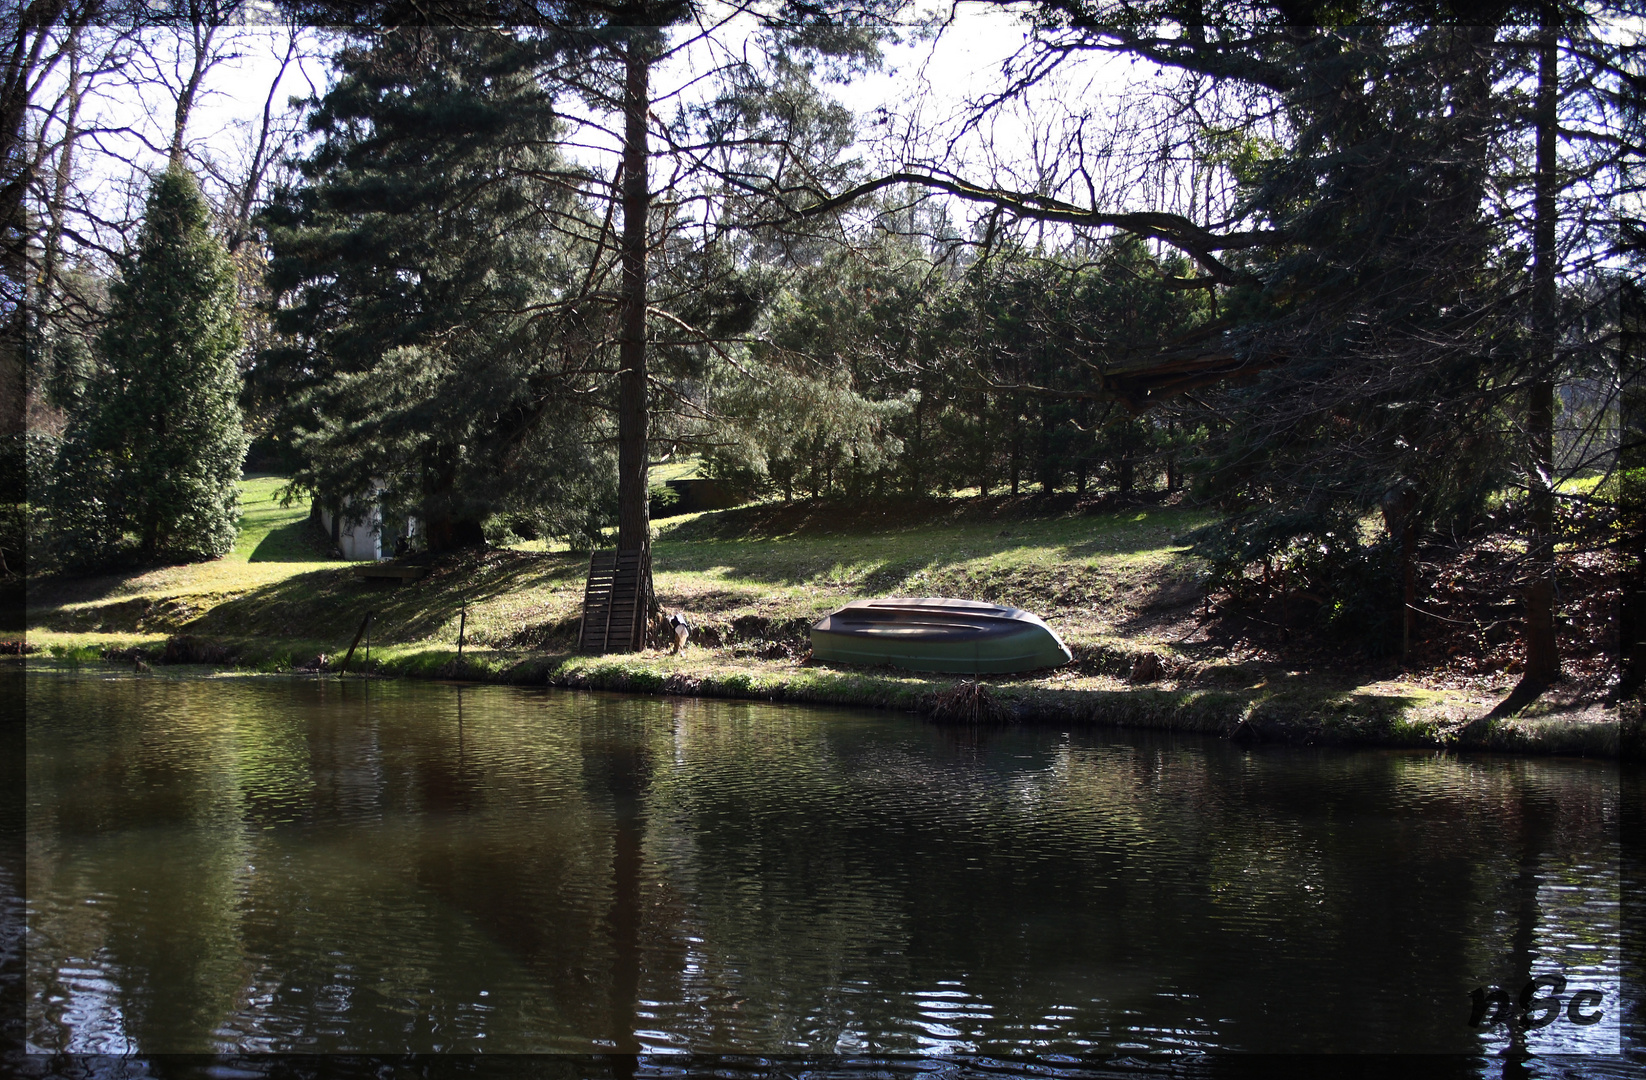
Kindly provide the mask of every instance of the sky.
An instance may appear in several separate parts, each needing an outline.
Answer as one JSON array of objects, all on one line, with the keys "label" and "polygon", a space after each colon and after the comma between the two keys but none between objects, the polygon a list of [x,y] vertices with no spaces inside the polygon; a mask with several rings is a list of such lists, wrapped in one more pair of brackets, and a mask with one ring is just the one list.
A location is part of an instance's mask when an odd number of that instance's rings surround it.
[{"label": "sky", "polygon": [[[984,125],[949,145],[968,104],[1002,85],[1002,66],[1026,44],[1025,27],[1002,5],[979,2],[942,3],[922,0],[943,25],[936,34],[909,34],[905,43],[888,48],[883,69],[829,90],[860,116],[861,151],[871,166],[940,156],[969,178],[1024,190],[1062,190],[1106,209],[1180,209],[1201,221],[1218,217],[1203,202],[1216,185],[1197,173],[1184,148],[1174,163],[1159,156],[1157,133],[1148,127],[1162,84],[1148,66],[1092,54],[1030,95],[992,113]],[[121,244],[121,225],[139,216],[149,173],[162,164],[172,108],[162,93],[116,71],[100,76],[99,91],[88,100],[81,124],[100,130],[77,151],[78,182],[90,201],[86,231],[112,250]],[[235,56],[212,69],[188,130],[191,156],[209,191],[220,190],[211,173],[234,174],[243,161],[284,49],[283,33],[271,22],[241,29]],[[311,30],[303,37],[304,55],[291,65],[273,95],[275,106],[325,90],[330,43]],[[695,58],[688,52],[675,73],[661,72],[656,85],[678,84]],[[609,142],[587,162],[609,176],[614,148]],[[717,31],[722,49],[739,33],[735,20]],[[1612,28],[1617,35],[1639,31],[1638,19]],[[711,23],[719,0],[703,0]],[[1070,153],[1072,133],[1080,137],[1079,154]]]},{"label": "sky", "polygon": [[[910,150],[906,134],[916,127],[938,132],[974,98],[1000,84],[1002,64],[1024,44],[1027,34],[1017,19],[993,4],[965,3],[925,9],[943,22],[936,33],[906,35],[906,41],[888,48],[883,69],[828,89],[859,116],[862,132],[905,154]],[[140,86],[123,77],[139,69],[104,74],[99,89],[85,104],[81,125],[98,127],[102,133],[78,152],[77,170],[99,216],[113,222],[129,220],[139,213],[148,173],[161,166],[170,131],[172,104],[158,88]],[[189,125],[187,143],[193,164],[209,191],[214,189],[213,171],[231,173],[245,160],[287,43],[283,30],[272,23],[241,28],[234,40],[234,55],[210,70]],[[331,45],[312,30],[301,39],[300,54],[273,89],[274,108],[283,111],[289,99],[324,91],[329,71],[324,57]],[[999,153],[1026,152],[1033,135],[1033,105],[995,125],[991,133]],[[674,75],[663,71],[653,84],[662,87],[683,81],[684,69],[694,61],[687,55]],[[716,31],[721,40],[739,33],[735,23]],[[610,147],[591,158],[610,155]]]}]

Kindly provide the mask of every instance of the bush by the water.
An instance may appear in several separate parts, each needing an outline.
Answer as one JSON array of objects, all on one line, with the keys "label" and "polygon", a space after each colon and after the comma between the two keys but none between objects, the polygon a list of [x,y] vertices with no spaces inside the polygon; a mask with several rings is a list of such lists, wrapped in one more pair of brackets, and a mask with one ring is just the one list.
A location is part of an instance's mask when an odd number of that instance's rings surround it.
[{"label": "bush by the water", "polygon": [[1399,647],[1401,599],[1398,553],[1390,537],[1369,543],[1360,541],[1358,520],[1346,513],[1326,514],[1307,511],[1233,514],[1185,535],[1194,554],[1206,560],[1208,570],[1204,582],[1207,592],[1220,598],[1227,607],[1256,611],[1279,601],[1286,609],[1286,621],[1298,629],[1318,629],[1355,642],[1377,655]]}]

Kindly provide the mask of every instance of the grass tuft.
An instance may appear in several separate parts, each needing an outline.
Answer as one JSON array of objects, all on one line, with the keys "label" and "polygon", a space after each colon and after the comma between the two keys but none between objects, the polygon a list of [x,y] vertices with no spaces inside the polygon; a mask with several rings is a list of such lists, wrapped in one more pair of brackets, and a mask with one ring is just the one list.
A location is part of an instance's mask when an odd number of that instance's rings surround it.
[{"label": "grass tuft", "polygon": [[922,702],[921,712],[933,722],[946,725],[985,726],[1011,723],[1016,717],[1011,707],[997,698],[987,684],[969,680],[961,680],[949,687],[935,691]]},{"label": "grass tuft", "polygon": [[66,645],[54,644],[49,647],[49,652],[52,657],[71,666],[97,662],[103,659],[103,651],[95,646],[87,645]]}]

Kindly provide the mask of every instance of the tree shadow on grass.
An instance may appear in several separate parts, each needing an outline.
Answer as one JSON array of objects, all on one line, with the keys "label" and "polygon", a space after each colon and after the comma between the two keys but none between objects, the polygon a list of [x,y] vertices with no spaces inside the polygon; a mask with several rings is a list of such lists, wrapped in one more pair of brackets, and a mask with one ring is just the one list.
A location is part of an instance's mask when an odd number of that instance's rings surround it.
[{"label": "tree shadow on grass", "polygon": [[952,572],[964,564],[1028,551],[1049,550],[1058,563],[1083,562],[1094,557],[1160,552],[1174,559],[1172,536],[1196,519],[1176,519],[1139,521],[1092,519],[1016,520],[1004,522],[932,522],[929,528],[904,528],[883,534],[874,530],[797,533],[760,539],[725,539],[688,535],[679,539],[661,536],[654,547],[653,566],[660,571],[699,573],[721,568],[726,577],[754,583],[789,586],[825,582],[837,566],[851,567],[864,588],[885,587],[916,573]]},{"label": "tree shadow on grass", "polygon": [[1401,742],[1403,734],[1414,743],[1427,743],[1427,737],[1410,727],[1410,719],[1422,700],[1415,695],[1370,693],[1356,689],[1354,675],[1339,671],[1326,676],[1304,677],[1270,674],[1265,683],[1266,696],[1254,703],[1241,724],[1250,730],[1233,732],[1234,737],[1252,736],[1259,740],[1309,745],[1330,745],[1377,741]]},{"label": "tree shadow on grass", "polygon": [[758,602],[761,597],[760,592],[731,589],[711,589],[692,592],[684,592],[659,584],[656,589],[659,601],[666,610],[687,610],[698,615],[714,614],[743,608]]},{"label": "tree shadow on grass", "polygon": [[323,542],[310,521],[306,518],[270,530],[257,545],[248,558],[248,562],[307,562],[326,561],[335,557]]},{"label": "tree shadow on grass", "polygon": [[[1176,594],[1155,598],[1151,595],[1174,582],[1177,556],[1168,553],[1156,562],[1126,567],[1117,584],[1114,570],[1075,555],[1072,546],[1055,537],[1029,534],[1008,537],[926,534],[913,543],[888,544],[882,550],[848,549],[825,540],[787,539],[763,544],[695,543],[679,545],[661,543],[654,549],[653,566],[661,573],[702,574],[747,588],[811,586],[853,595],[946,596],[1014,605],[1032,610],[1073,606],[1084,608],[1096,603],[1173,608],[1182,605]],[[1151,550],[1157,546],[1141,540],[1135,550]]]},{"label": "tree shadow on grass", "polygon": [[438,566],[424,579],[406,584],[357,578],[348,563],[300,574],[252,590],[215,606],[187,627],[189,633],[213,637],[293,637],[340,640],[345,646],[368,610],[374,614],[372,639],[387,645],[427,639],[456,618],[463,604],[475,605],[513,593],[540,588],[575,591],[581,599],[582,567],[579,559],[518,553],[493,553],[494,561]]}]

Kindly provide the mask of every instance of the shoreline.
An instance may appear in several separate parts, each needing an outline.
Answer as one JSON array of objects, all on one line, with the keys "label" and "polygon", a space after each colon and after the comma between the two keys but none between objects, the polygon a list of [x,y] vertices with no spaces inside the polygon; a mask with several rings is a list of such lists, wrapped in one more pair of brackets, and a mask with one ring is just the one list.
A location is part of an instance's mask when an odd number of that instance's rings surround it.
[{"label": "shoreline", "polygon": [[[1140,729],[1218,737],[1247,744],[1508,753],[1535,756],[1582,756],[1624,761],[1646,761],[1642,703],[1588,704],[1495,721],[1483,738],[1464,747],[1454,736],[1486,706],[1400,683],[1334,687],[1317,681],[1243,687],[1169,685],[1068,689],[1026,684],[1020,680],[979,680],[996,715],[987,725],[1018,724],[1044,727]],[[332,669],[276,667],[249,661],[231,645],[190,640],[182,662],[165,662],[145,649],[105,650],[103,657],[56,657],[37,652],[5,659],[19,670],[135,669],[182,679],[214,674],[401,678],[676,696],[883,709],[930,715],[943,696],[962,681],[954,677],[888,669],[846,669],[793,661],[732,661],[688,653],[683,658],[656,651],[590,657],[571,653],[471,650],[463,657],[447,649],[398,650],[355,663],[345,676]],[[154,657],[152,667],[137,668],[143,653]]]},{"label": "shoreline", "polygon": [[[1121,503],[1062,495],[890,501],[765,503],[674,518],[656,525],[654,568],[659,605],[691,615],[694,635],[684,653],[574,654],[587,566],[586,554],[488,546],[415,562],[422,573],[403,585],[362,579],[355,564],[332,558],[303,508],[281,505],[282,478],[262,475],[241,481],[246,512],[234,553],[214,561],[15,579],[4,586],[21,592],[21,624],[7,630],[0,652],[31,646],[30,664],[118,664],[162,674],[335,672],[352,641],[360,645],[350,669],[374,675],[899,710],[946,722],[1179,731],[1258,744],[1456,750],[1466,725],[1494,710],[1510,691],[1521,659],[1513,642],[1490,644],[1484,630],[1438,639],[1407,665],[1336,639],[1319,626],[1297,622],[1298,643],[1214,618],[1202,586],[1205,567],[1183,546],[1182,535],[1206,521],[1206,512],[1157,498]],[[879,595],[950,596],[1022,607],[1044,617],[1075,655],[1065,667],[969,683],[956,676],[810,663],[808,631],[818,618],[852,599]],[[1511,719],[1497,721],[1468,750],[1646,760],[1639,700],[1611,706],[1600,701],[1615,683],[1615,659],[1576,621],[1564,630],[1571,678]]]}]

